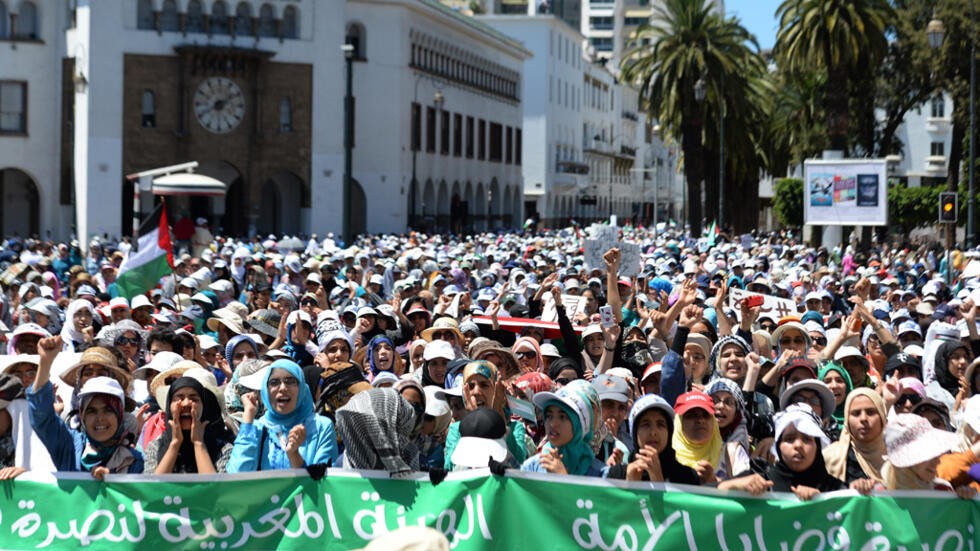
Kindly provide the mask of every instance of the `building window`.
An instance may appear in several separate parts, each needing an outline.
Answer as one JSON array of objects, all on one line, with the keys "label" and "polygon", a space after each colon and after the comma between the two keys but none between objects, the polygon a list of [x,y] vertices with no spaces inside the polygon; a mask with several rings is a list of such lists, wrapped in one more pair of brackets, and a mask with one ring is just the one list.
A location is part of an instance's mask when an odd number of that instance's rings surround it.
[{"label": "building window", "polygon": [[474,118],[469,115],[466,119],[466,158],[472,159],[474,156]]},{"label": "building window", "polygon": [[258,35],[261,37],[276,37],[276,26],[273,6],[269,4],[263,4],[259,10]]},{"label": "building window", "polygon": [[200,0],[189,0],[187,7],[187,14],[186,18],[185,29],[187,32],[200,33],[204,32],[205,28],[204,17],[202,5]]},{"label": "building window", "polygon": [[450,113],[447,111],[442,111],[440,119],[440,153],[443,155],[449,155],[450,151]]},{"label": "building window", "polygon": [[945,114],[945,103],[943,95],[938,95],[933,97],[931,101],[931,118],[944,118]]},{"label": "building window", "polygon": [[478,160],[486,160],[486,121],[480,118],[478,125]]},{"label": "building window", "polygon": [[353,60],[366,61],[366,45],[364,28],[359,24],[354,23],[348,26],[346,40],[346,44],[353,46]]},{"label": "building window", "polygon": [[453,116],[453,155],[459,158],[462,154],[463,140],[463,119],[461,114],[458,113]]},{"label": "building window", "polygon": [[37,6],[33,2],[25,0],[21,2],[15,22],[14,21],[13,35],[15,39],[37,40],[39,37],[38,20]]},{"label": "building window", "polygon": [[488,160],[492,162],[499,162],[502,160],[503,140],[503,129],[501,124],[497,123],[491,123],[490,126],[489,151],[489,156]]},{"label": "building window", "polygon": [[930,156],[937,156],[941,157],[945,156],[944,151],[944,142],[931,142],[930,147]]},{"label": "building window", "polygon": [[420,104],[413,102],[411,105],[411,134],[410,138],[411,142],[411,150],[416,152],[420,150],[421,146],[421,108]]},{"label": "building window", "polygon": [[520,166],[522,163],[522,129],[516,128],[514,131],[514,161],[516,165]]},{"label": "building window", "polygon": [[434,107],[427,107],[426,116],[426,151],[429,153],[435,153],[436,149],[436,111]]},{"label": "building window", "polygon": [[280,133],[289,133],[293,132],[293,124],[291,100],[288,98],[282,98],[279,105],[279,129]]},{"label": "building window", "polygon": [[6,133],[27,134],[27,105],[26,82],[6,81],[0,81],[0,133]]},{"label": "building window", "polygon": [[144,90],[141,99],[141,126],[147,128],[152,128],[156,126],[155,94],[152,90]]},{"label": "building window", "polygon": [[513,130],[511,126],[507,126],[505,132],[505,163],[510,165],[513,161]]},{"label": "building window", "polygon": [[[155,27],[152,0],[139,0],[137,7],[137,25],[138,29],[147,30],[153,30]],[[2,21],[0,21],[0,25],[4,25]]]},{"label": "building window", "polygon": [[252,34],[251,5],[246,2],[241,2],[236,6],[235,21],[235,36],[247,36]]},{"label": "building window", "polygon": [[213,4],[210,19],[210,29],[213,34],[228,34],[229,32],[228,10],[227,5],[224,1],[218,0]]},{"label": "building window", "polygon": [[160,19],[161,31],[180,31],[180,24],[176,1],[174,0],[164,0]]},{"label": "building window", "polygon": [[283,38],[288,38],[293,39],[298,38],[298,10],[293,6],[288,6],[284,9],[282,21],[282,34]]}]

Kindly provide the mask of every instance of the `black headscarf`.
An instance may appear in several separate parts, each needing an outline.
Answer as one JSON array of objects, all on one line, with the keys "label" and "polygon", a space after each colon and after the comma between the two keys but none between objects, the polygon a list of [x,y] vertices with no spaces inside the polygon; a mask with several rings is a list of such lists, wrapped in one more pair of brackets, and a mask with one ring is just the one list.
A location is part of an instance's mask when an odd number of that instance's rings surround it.
[{"label": "black headscarf", "polygon": [[[701,481],[696,472],[691,468],[681,464],[677,461],[675,451],[670,444],[673,440],[674,424],[670,416],[665,415],[668,429],[667,444],[664,450],[658,453],[658,457],[664,481],[679,484],[700,485]],[[608,478],[626,479],[627,464],[617,464],[609,469]],[[637,441],[637,429],[635,425],[631,436],[634,442],[637,442],[637,448],[641,447]],[[649,475],[645,470],[642,474],[642,481],[649,481]],[[635,461],[636,452],[631,452],[627,462]]]},{"label": "black headscarf", "polygon": [[[224,423],[217,398],[198,381],[190,377],[182,377],[171,383],[167,397],[167,403],[161,406],[165,412],[168,423],[165,432],[160,436],[161,440],[158,450],[157,461],[159,463],[170,446],[173,436],[169,421],[173,420],[170,405],[176,392],[184,388],[190,388],[196,391],[201,398],[203,406],[201,417],[202,422],[208,422],[204,431],[204,442],[213,464],[220,457],[222,448],[227,444],[234,442],[235,437]],[[182,443],[173,469],[173,473],[197,473],[198,469],[190,436],[190,431],[184,431]]]},{"label": "black headscarf", "polygon": [[844,483],[828,473],[823,456],[821,442],[817,440],[817,448],[815,460],[810,467],[801,472],[792,471],[784,462],[777,442],[776,446],[778,461],[769,467],[766,477],[774,483],[771,491],[784,492],[792,492],[792,487],[801,485],[811,487],[823,492],[845,489]]},{"label": "black headscarf", "polygon": [[965,344],[960,341],[949,341],[941,344],[936,353],[934,370],[936,379],[940,386],[954,396],[958,393],[960,386],[959,380],[949,371],[949,361],[950,357],[955,350],[962,348],[966,351],[967,358],[970,358],[970,348]]},{"label": "black headscarf", "polygon": [[561,372],[568,369],[575,370],[577,379],[584,379],[584,373],[579,361],[573,358],[567,357],[561,357],[555,360],[549,365],[548,375],[553,381],[557,379]]}]

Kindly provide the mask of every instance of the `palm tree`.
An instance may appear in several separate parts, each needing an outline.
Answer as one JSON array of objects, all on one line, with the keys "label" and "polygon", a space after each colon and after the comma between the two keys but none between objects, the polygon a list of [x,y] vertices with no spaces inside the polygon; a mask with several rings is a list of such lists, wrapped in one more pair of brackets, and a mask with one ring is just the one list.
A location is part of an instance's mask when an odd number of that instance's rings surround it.
[{"label": "palm tree", "polygon": [[[849,80],[853,78],[869,77],[872,72],[868,68],[879,62],[887,49],[886,26],[895,16],[888,0],[784,0],[775,13],[780,21],[775,50],[780,67],[792,72],[806,72],[816,67],[826,73],[824,104],[829,145],[832,150],[847,151],[849,122],[848,103]],[[864,68],[865,75],[858,74]]]},{"label": "palm tree", "polygon": [[[705,180],[704,130],[706,113],[718,114],[718,101],[728,103],[726,98],[739,96],[734,91],[745,84],[744,66],[758,56],[748,47],[755,39],[734,19],[726,19],[714,12],[713,3],[702,0],[664,0],[654,11],[651,22],[638,28],[634,48],[628,51],[622,64],[622,78],[638,85],[642,101],[650,115],[659,121],[666,134],[678,139],[682,147],[688,190],[688,218],[693,235],[699,235],[702,223],[701,185]],[[695,84],[703,78],[707,85],[707,97],[700,103],[695,97]],[[716,185],[710,196],[717,197],[717,180],[708,180]],[[723,105],[723,113],[731,110]]]}]

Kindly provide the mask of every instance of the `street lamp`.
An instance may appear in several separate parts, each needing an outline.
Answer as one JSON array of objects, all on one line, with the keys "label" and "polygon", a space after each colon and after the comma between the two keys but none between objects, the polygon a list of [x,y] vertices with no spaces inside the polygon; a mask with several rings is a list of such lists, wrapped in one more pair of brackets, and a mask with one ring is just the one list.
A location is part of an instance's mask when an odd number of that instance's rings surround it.
[{"label": "street lamp", "polygon": [[[413,228],[416,224],[416,203],[418,183],[417,176],[417,155],[422,146],[421,126],[422,112],[420,107],[418,116],[419,140],[417,147],[413,147],[412,154],[412,169],[410,193],[409,218],[409,226]],[[425,78],[429,78],[432,82],[436,89],[433,98],[433,103],[437,111],[441,111],[444,103],[444,97],[442,91],[444,84],[440,81],[436,80],[429,76],[424,74],[419,74],[416,79],[414,87],[413,105],[418,104],[418,87],[420,82]],[[415,130],[413,127],[413,134]]]},{"label": "street lamp", "polygon": [[352,159],[353,137],[353,114],[354,108],[353,101],[352,72],[355,49],[352,44],[346,43],[341,46],[346,61],[346,93],[344,99],[344,168],[343,195],[343,233],[344,239],[348,246],[353,243],[351,202],[352,188]]},{"label": "street lamp", "polygon": [[[968,160],[969,164],[968,181],[967,213],[966,246],[972,248],[975,244],[974,221],[975,197],[975,126],[976,52],[975,19],[975,9],[973,0],[970,3],[971,25],[970,84],[969,113],[969,141]],[[945,28],[941,20],[934,14],[933,18],[927,25],[927,33],[929,45],[935,50],[939,50],[943,44]]]}]

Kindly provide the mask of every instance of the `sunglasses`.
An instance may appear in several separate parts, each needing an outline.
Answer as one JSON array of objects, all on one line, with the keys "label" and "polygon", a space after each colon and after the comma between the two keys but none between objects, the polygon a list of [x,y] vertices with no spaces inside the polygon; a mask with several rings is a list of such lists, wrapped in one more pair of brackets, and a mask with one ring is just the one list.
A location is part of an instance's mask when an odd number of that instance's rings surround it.
[{"label": "sunglasses", "polygon": [[115,345],[117,346],[138,345],[140,341],[136,338],[120,337],[115,340]]},{"label": "sunglasses", "polygon": [[896,404],[899,405],[904,405],[907,403],[911,403],[912,406],[919,404],[923,398],[919,395],[914,393],[912,394],[903,394],[898,397]]},{"label": "sunglasses", "polygon": [[454,333],[450,331],[437,331],[432,334],[434,340],[447,340],[454,339],[455,337]]},{"label": "sunglasses", "polygon": [[300,303],[302,307],[312,306],[316,306],[319,304],[315,301],[311,300],[307,300]]},{"label": "sunglasses", "polygon": [[797,338],[789,339],[791,338],[784,339],[780,339],[779,344],[785,346],[791,344],[805,344],[806,342],[804,338]]},{"label": "sunglasses", "polygon": [[525,358],[532,359],[536,358],[537,356],[536,352],[532,351],[520,351],[515,354],[516,358],[520,360]]},{"label": "sunglasses", "polygon": [[812,338],[813,343],[816,345],[821,346],[825,346],[827,343],[827,339],[823,337],[815,337],[817,338]]}]

